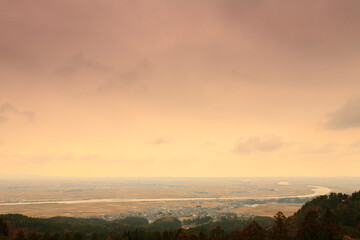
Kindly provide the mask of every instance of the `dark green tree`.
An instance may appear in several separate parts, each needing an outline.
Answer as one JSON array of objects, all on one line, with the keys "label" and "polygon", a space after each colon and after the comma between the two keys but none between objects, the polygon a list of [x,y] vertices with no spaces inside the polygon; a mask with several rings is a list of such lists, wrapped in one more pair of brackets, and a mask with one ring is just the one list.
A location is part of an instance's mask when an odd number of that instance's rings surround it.
[{"label": "dark green tree", "polygon": [[43,237],[43,240],[51,240],[51,236],[49,232],[46,232]]},{"label": "dark green tree", "polygon": [[229,240],[240,240],[242,239],[242,235],[241,231],[236,230],[231,232],[230,232],[229,236]]},{"label": "dark green tree", "polygon": [[223,240],[224,238],[224,230],[219,226],[217,226],[217,227],[211,230],[209,240]]},{"label": "dark green tree", "polygon": [[200,231],[198,235],[198,239],[201,240],[206,240],[207,239],[205,233],[202,231]]},{"label": "dark green tree", "polygon": [[131,239],[130,232],[125,230],[122,235],[122,238],[126,240],[130,240]]},{"label": "dark green tree", "polygon": [[157,231],[154,233],[153,240],[161,240],[161,235],[159,231]]},{"label": "dark green tree", "polygon": [[79,232],[76,232],[73,237],[73,240],[83,240],[84,238],[83,234]]},{"label": "dark green tree", "polygon": [[190,234],[187,233],[183,231],[181,231],[177,236],[176,240],[191,240],[191,238]]},{"label": "dark green tree", "polygon": [[60,238],[60,234],[58,233],[56,233],[50,236],[52,237],[49,239],[54,240],[62,240]]},{"label": "dark green tree", "polygon": [[189,233],[189,236],[190,240],[199,240],[197,235],[191,233],[190,235]]},{"label": "dark green tree", "polygon": [[167,230],[166,229],[163,233],[162,238],[162,240],[170,240],[170,238],[169,234]]},{"label": "dark green tree", "polygon": [[98,238],[97,233],[94,232],[91,237],[91,240],[98,240]]},{"label": "dark green tree", "polygon": [[319,225],[317,220],[318,216],[317,212],[313,210],[309,210],[305,216],[304,220],[303,221],[300,225],[296,235],[296,239],[299,240],[319,240],[319,229],[320,231]]},{"label": "dark green tree", "polygon": [[26,240],[25,234],[23,230],[21,228],[17,233],[15,239],[16,240]]},{"label": "dark green tree", "polygon": [[242,232],[242,239],[247,240],[265,240],[266,238],[266,234],[264,230],[256,221],[252,221],[249,225],[244,228]]},{"label": "dark green tree", "polygon": [[31,240],[41,240],[41,236],[37,233],[29,233],[28,236],[28,238],[26,239]]},{"label": "dark green tree", "polygon": [[323,240],[340,240],[343,238],[340,235],[339,229],[336,223],[336,220],[334,214],[328,209],[327,209],[324,214],[322,218],[321,231],[320,235],[321,234],[320,238]]},{"label": "dark green tree", "polygon": [[271,232],[268,239],[271,240],[285,240],[289,239],[289,232],[288,227],[285,221],[286,218],[284,214],[280,211],[274,216],[275,220],[275,224],[272,228]]},{"label": "dark green tree", "polygon": [[71,236],[69,232],[65,232],[64,236],[64,240],[71,240]]},{"label": "dark green tree", "polygon": [[0,219],[0,236],[8,236],[9,234],[9,230],[7,222],[5,222],[1,217]]},{"label": "dark green tree", "polygon": [[181,228],[177,229],[177,230],[174,234],[173,239],[177,240],[179,237],[179,235],[184,231],[182,230],[184,229]]},{"label": "dark green tree", "polygon": [[168,233],[169,239],[174,239],[175,237],[175,233],[171,230],[169,230]]},{"label": "dark green tree", "polygon": [[360,221],[354,229],[353,232],[352,236],[353,234],[353,237],[358,238],[360,238]]},{"label": "dark green tree", "polygon": [[133,233],[132,236],[131,240],[140,240],[140,234],[137,228]]}]

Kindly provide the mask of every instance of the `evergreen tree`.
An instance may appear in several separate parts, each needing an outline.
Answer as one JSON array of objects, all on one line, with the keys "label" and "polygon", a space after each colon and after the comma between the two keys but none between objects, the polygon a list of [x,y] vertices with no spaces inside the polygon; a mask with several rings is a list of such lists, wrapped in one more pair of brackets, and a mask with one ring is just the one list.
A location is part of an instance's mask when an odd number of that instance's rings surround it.
[{"label": "evergreen tree", "polygon": [[170,240],[170,237],[168,231],[165,230],[163,233],[162,239],[165,240]]},{"label": "evergreen tree", "polygon": [[312,210],[309,210],[305,216],[304,220],[303,221],[300,225],[300,226],[296,235],[296,239],[299,240],[318,240],[319,238],[319,225],[317,221],[318,216],[316,211]]},{"label": "evergreen tree", "polygon": [[321,233],[321,234],[320,238],[324,240],[339,240],[343,238],[339,235],[339,233],[338,226],[337,226],[334,214],[333,214],[328,208],[322,218]]},{"label": "evergreen tree", "polygon": [[242,235],[241,231],[235,230],[236,231],[232,231],[229,235],[229,240],[240,240],[242,239]]},{"label": "evergreen tree", "polygon": [[91,240],[98,240],[98,238],[97,233],[94,232],[91,237]]},{"label": "evergreen tree", "polygon": [[71,237],[69,232],[66,232],[64,235],[64,240],[71,240]]},{"label": "evergreen tree", "polygon": [[79,232],[76,232],[73,237],[73,240],[83,240],[84,238],[83,234]]},{"label": "evergreen tree", "polygon": [[131,236],[130,238],[130,232],[125,230],[122,235],[122,238],[126,240],[130,240]]},{"label": "evergreen tree", "polygon": [[28,238],[26,239],[31,240],[40,240],[41,238],[41,236],[39,234],[35,233],[29,233],[28,236]]},{"label": "evergreen tree", "polygon": [[56,233],[52,235],[50,239],[53,240],[60,240],[60,237],[59,233]]},{"label": "evergreen tree", "polygon": [[285,216],[280,210],[274,217],[275,219],[275,224],[272,228],[272,230],[269,236],[269,240],[285,240],[289,239],[289,235],[288,237],[289,232],[287,224],[285,222],[286,217]]},{"label": "evergreen tree", "polygon": [[197,238],[199,237],[194,234],[190,234],[190,240],[200,240]]},{"label": "evergreen tree", "polygon": [[140,234],[137,228],[133,233],[133,238],[131,239],[136,240],[140,240]]},{"label": "evergreen tree", "polygon": [[177,236],[176,240],[191,240],[191,236],[187,233],[183,231],[181,231]]},{"label": "evergreen tree", "polygon": [[9,230],[8,225],[1,217],[0,220],[0,236],[8,236],[9,234]]},{"label": "evergreen tree", "polygon": [[204,232],[202,231],[200,231],[198,235],[198,239],[201,240],[206,240],[206,236]]},{"label": "evergreen tree", "polygon": [[154,234],[154,235],[153,239],[156,240],[161,240],[161,235],[159,231],[156,231]]},{"label": "evergreen tree", "polygon": [[183,231],[183,229],[179,228],[179,230],[178,228],[173,237],[173,239],[177,240],[178,238],[179,240],[179,236]]},{"label": "evergreen tree", "polygon": [[43,240],[51,240],[51,237],[49,232],[46,232],[43,237]]},{"label": "evergreen tree", "polygon": [[356,227],[355,227],[352,235],[354,236],[352,237],[359,238],[360,238],[360,222],[359,222]]},{"label": "evergreen tree", "polygon": [[253,221],[248,226],[243,229],[242,234],[242,238],[245,240],[265,240],[266,238],[266,234],[263,228],[255,221]]},{"label": "evergreen tree", "polygon": [[175,235],[173,231],[171,230],[169,230],[168,233],[169,239],[174,239]]},{"label": "evergreen tree", "polygon": [[21,228],[17,233],[15,239],[16,240],[26,240],[25,234],[23,230]]},{"label": "evergreen tree", "polygon": [[107,240],[123,240],[122,235],[118,234],[112,234],[110,237],[109,235]]},{"label": "evergreen tree", "polygon": [[221,227],[217,226],[216,228],[211,230],[210,235],[210,236],[209,240],[223,240],[224,238],[224,231]]}]

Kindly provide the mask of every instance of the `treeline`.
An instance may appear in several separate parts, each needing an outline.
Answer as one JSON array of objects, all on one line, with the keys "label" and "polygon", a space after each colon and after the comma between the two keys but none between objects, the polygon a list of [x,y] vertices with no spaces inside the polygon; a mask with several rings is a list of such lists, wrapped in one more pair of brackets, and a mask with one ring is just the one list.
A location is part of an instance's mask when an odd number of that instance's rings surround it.
[{"label": "treeline", "polygon": [[9,224],[13,229],[22,228],[29,232],[46,233],[44,232],[56,233],[63,232],[64,230],[71,232],[79,232],[84,234],[90,232],[96,232],[102,235],[114,232],[132,231],[133,230],[138,229],[146,231],[154,231],[158,230],[161,231],[171,229],[177,229],[182,227],[182,222],[175,218],[165,218],[159,219],[150,224],[147,219],[138,217],[128,217],[111,221],[107,221],[102,219],[93,218],[89,219],[81,218],[64,217],[38,218],[29,217],[19,214],[6,214],[0,216],[1,219]]},{"label": "treeline", "polygon": [[[174,231],[182,227],[183,223],[185,226],[189,221],[182,222],[175,218],[168,217],[159,219],[150,224],[147,219],[136,217],[131,217],[110,221],[99,219],[89,219],[65,217],[41,218],[33,218],[18,214],[8,214],[0,216],[12,229],[23,229],[27,232],[35,232],[43,235],[45,232],[62,234],[65,230],[71,233],[79,232],[89,237],[89,233],[97,232],[97,235],[103,237],[113,233],[117,233],[127,231],[133,231],[137,229],[138,231],[151,232],[170,230]],[[256,217],[251,220],[238,219],[236,215],[229,217],[222,217],[220,221],[215,222],[209,217],[199,218],[198,221],[190,221],[200,226],[191,228],[187,230],[190,233],[197,234],[202,231],[207,235],[209,235],[211,230],[218,226],[224,229],[225,233],[228,233],[234,230],[241,229],[250,224],[252,220],[254,220],[264,227],[267,228],[272,226],[274,221],[268,217]]]},{"label": "treeline", "polygon": [[[288,220],[292,234],[295,234],[299,238],[304,235],[313,237],[310,239],[341,239],[345,236],[351,236],[354,238],[360,238],[360,192],[355,192],[350,195],[339,193],[332,193],[329,195],[320,196],[304,204],[300,210],[292,216],[288,218]],[[328,238],[322,237],[325,234]]]},{"label": "treeline", "polygon": [[0,215],[0,240],[293,240],[327,240],[360,239],[360,192],[356,192],[350,195],[332,193],[328,196],[320,196],[308,202],[296,213],[292,216],[287,218],[279,211],[273,218],[259,217],[249,220],[239,219],[235,217],[223,218],[219,221],[215,222],[208,218],[201,218],[197,221],[187,221],[186,224],[203,224],[200,226],[182,230],[180,221],[174,218],[166,218],[160,219],[150,224],[146,219],[133,217],[111,221],[96,219],[83,219],[63,217],[47,218],[49,219],[31,218],[17,214]]}]

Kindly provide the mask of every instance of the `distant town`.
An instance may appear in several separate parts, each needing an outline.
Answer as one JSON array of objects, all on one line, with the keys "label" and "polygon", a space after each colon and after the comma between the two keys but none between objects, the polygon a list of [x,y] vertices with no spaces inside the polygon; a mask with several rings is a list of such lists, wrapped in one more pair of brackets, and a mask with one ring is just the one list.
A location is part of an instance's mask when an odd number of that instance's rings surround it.
[{"label": "distant town", "polygon": [[165,205],[157,207],[147,207],[146,210],[139,210],[135,207],[131,208],[131,210],[111,215],[106,215],[88,216],[84,218],[100,218],[108,221],[130,217],[139,217],[146,218],[150,223],[165,217],[174,217],[184,222],[184,220],[191,220],[208,217],[213,221],[219,221],[222,217],[245,219],[252,219],[256,215],[247,213],[236,213],[230,210],[243,206],[254,207],[266,203],[277,203],[281,202],[302,203],[310,199],[298,198],[290,198],[288,199],[280,199],[258,200],[249,199],[245,201],[235,200],[217,200],[213,202],[220,203],[213,207],[203,206],[203,201],[196,201],[190,202],[193,206],[167,206]]}]

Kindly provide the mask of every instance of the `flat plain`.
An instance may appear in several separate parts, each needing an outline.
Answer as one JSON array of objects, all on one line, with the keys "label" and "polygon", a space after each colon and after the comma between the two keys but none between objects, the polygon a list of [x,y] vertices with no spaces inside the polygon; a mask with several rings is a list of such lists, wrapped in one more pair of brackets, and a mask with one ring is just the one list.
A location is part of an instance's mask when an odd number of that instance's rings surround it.
[{"label": "flat plain", "polygon": [[[82,217],[93,216],[116,215],[130,211],[144,211],[151,207],[168,207],[172,208],[185,207],[195,207],[200,204],[204,207],[226,206],[228,202],[220,198],[232,198],[255,199],[261,197],[274,198],[294,196],[302,197],[313,193],[316,186],[329,190],[320,194],[326,194],[331,191],[349,193],[360,189],[360,178],[232,178],[90,178],[86,179],[76,178],[72,179],[54,178],[45,178],[19,179],[0,179],[0,213],[18,213],[37,217],[70,216]],[[282,210],[287,216],[297,211],[302,206],[301,202],[279,202],[270,200],[259,204],[248,204],[243,200],[239,207],[218,211],[233,212],[239,214],[245,213],[263,216],[273,216],[275,212]],[[108,202],[102,199],[121,199],[123,202]],[[184,198],[191,198],[191,200],[180,200]],[[70,201],[67,203],[58,203],[61,201]],[[94,199],[98,202],[90,202]]]}]

